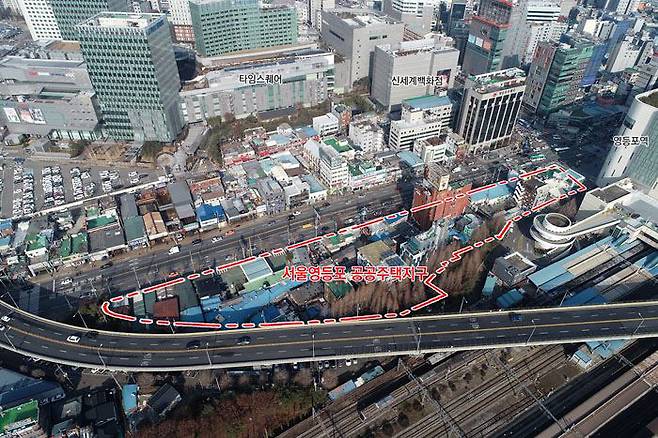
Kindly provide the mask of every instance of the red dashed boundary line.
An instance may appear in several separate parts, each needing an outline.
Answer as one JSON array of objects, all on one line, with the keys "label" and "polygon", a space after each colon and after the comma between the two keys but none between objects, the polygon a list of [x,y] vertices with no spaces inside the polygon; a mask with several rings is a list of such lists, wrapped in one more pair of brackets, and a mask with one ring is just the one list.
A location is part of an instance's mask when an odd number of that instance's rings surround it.
[{"label": "red dashed boundary line", "polygon": [[[241,260],[206,269],[198,273],[193,273],[183,276],[111,299],[101,304],[101,311],[108,317],[130,322],[138,322],[144,325],[172,326],[176,327],[208,329],[268,328],[366,321],[404,317],[438,302],[448,297],[447,293],[433,283],[437,276],[446,270],[451,263],[459,262],[464,254],[496,241],[503,240],[512,227],[514,223],[539,211],[554,203],[587,190],[587,187],[566,171],[562,166],[556,164],[542,168],[477,188],[464,193],[411,208],[410,211],[404,210],[341,229],[336,233],[330,233],[280,248]],[[321,320],[270,322],[256,323],[219,323],[172,321],[161,319],[140,318],[112,311],[109,303],[118,303],[136,296],[180,284],[186,281],[221,272],[256,260],[279,255],[292,250],[310,245],[323,239],[349,233],[383,221],[396,219],[449,202],[502,185],[530,178],[551,170],[558,170],[566,175],[578,188],[558,197],[550,199],[531,208],[508,220],[497,234],[452,252],[450,259],[439,262],[440,267],[428,276],[423,283],[437,295],[399,312],[342,317],[337,319],[331,318]]]}]

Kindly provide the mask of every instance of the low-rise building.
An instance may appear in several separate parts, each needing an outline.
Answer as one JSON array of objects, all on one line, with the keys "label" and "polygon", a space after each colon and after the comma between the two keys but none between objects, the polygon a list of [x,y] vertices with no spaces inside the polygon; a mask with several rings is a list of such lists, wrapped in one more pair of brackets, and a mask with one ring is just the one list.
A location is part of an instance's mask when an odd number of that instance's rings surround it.
[{"label": "low-rise building", "polygon": [[492,272],[506,287],[511,288],[517,285],[526,279],[528,275],[532,274],[537,269],[537,265],[518,252],[514,252],[506,256],[497,258],[492,269]]},{"label": "low-rise building", "polygon": [[401,120],[392,121],[390,126],[389,143],[390,147],[396,150],[411,150],[416,140],[435,136],[445,132],[451,126],[453,106],[451,100],[446,96],[441,96],[427,95],[403,101],[402,105]]},{"label": "low-rise building", "polygon": [[319,149],[320,161],[320,178],[327,187],[330,193],[341,191],[348,187],[349,183],[349,168],[346,159],[333,147],[322,144]]},{"label": "low-rise building", "polygon": [[223,209],[221,205],[209,204],[204,203],[196,208],[196,213],[201,231],[206,231],[215,228],[220,228],[226,224],[226,217]]},{"label": "low-rise building", "polygon": [[153,241],[162,239],[168,236],[168,233],[163,219],[161,213],[156,211],[147,213],[143,216],[145,227],[149,241]]},{"label": "low-rise building", "polygon": [[415,141],[413,147],[413,152],[417,154],[426,164],[433,163],[445,164],[453,161],[455,157],[455,146],[449,139],[448,134],[441,134],[436,136],[420,139]]},{"label": "low-rise building", "polygon": [[257,188],[262,198],[266,205],[266,210],[268,215],[273,215],[278,214],[285,210],[285,196],[284,191],[276,180],[271,177],[267,177],[257,180]]},{"label": "low-rise building", "polygon": [[98,261],[109,257],[115,253],[125,250],[128,247],[125,239],[123,230],[118,222],[114,222],[109,225],[97,228],[93,230],[89,231],[89,238],[90,258],[94,261]]},{"label": "low-rise building", "polygon": [[349,126],[349,139],[364,152],[368,153],[381,151],[385,149],[384,132],[382,128],[373,120],[366,119],[358,121],[353,121]]},{"label": "low-rise building", "polygon": [[338,118],[332,113],[327,113],[326,115],[314,117],[312,122],[313,128],[318,134],[321,137],[338,134],[340,128],[340,124]]}]

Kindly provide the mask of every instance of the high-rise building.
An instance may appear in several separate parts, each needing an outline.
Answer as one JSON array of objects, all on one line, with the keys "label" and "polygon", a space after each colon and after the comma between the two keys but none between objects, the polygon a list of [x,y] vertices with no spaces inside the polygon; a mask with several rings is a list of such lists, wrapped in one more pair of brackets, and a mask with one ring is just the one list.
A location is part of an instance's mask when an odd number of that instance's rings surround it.
[{"label": "high-rise building", "polygon": [[616,44],[612,49],[606,66],[606,70],[611,73],[616,73],[635,66],[642,57],[648,52],[653,52],[653,42],[648,36],[638,35],[627,35]]},{"label": "high-rise building", "polygon": [[[605,161],[597,181],[598,186],[603,187],[625,177],[629,177],[636,182],[648,189],[650,195],[658,198],[658,90],[653,90],[636,95],[622,125],[617,133],[618,139],[617,144],[613,145]],[[640,141],[640,137],[647,137],[647,142]]]},{"label": "high-rise building", "polygon": [[19,0],[22,14],[25,20],[33,40],[40,40],[61,39],[61,34],[49,0]]},{"label": "high-rise building", "polygon": [[583,44],[592,44],[592,52],[591,57],[585,69],[581,84],[582,87],[586,87],[595,83],[604,60],[607,49],[607,43],[599,38],[593,36],[589,34],[571,31],[569,31],[561,36],[560,41],[574,47]]},{"label": "high-rise building", "polygon": [[67,40],[76,40],[75,27],[76,25],[100,12],[109,11],[126,12],[128,6],[126,0],[48,0],[51,6],[61,34],[61,38]]},{"label": "high-rise building", "polygon": [[405,41],[397,44],[379,45],[375,47],[373,59],[373,69],[371,96],[380,104],[389,110],[393,107],[397,108],[403,100],[426,94],[439,94],[452,87],[457,73],[459,54],[458,50],[434,39]]},{"label": "high-rise building", "polygon": [[463,71],[467,74],[472,74],[476,75],[518,66],[520,63],[523,43],[524,39],[518,36],[525,28],[525,0],[481,0],[477,16],[472,17],[465,52],[463,64]]},{"label": "high-rise building", "polygon": [[189,3],[189,0],[169,0],[169,20],[172,25],[174,33],[174,37],[176,41],[190,43],[194,43],[194,34],[192,25],[192,21]]},{"label": "high-rise building", "polygon": [[321,31],[322,15],[322,11],[326,10],[330,10],[335,8],[335,0],[308,0],[308,23],[314,28]]},{"label": "high-rise building", "polygon": [[546,115],[574,102],[582,97],[582,81],[587,67],[591,59],[594,46],[586,40],[572,44],[553,42],[541,42],[537,48],[528,76],[526,90],[523,103],[534,112]]},{"label": "high-rise building", "polygon": [[255,49],[296,44],[298,36],[297,17],[294,9],[284,6],[271,6],[260,8],[258,0],[190,0],[189,4],[196,47],[197,51],[203,56],[209,57]]},{"label": "high-rise building", "polygon": [[466,79],[457,132],[461,135],[469,146],[469,151],[497,148],[507,143],[511,137],[519,112],[522,103],[526,79],[525,73],[516,67],[504,70],[475,76],[470,76]]},{"label": "high-rise building", "polygon": [[424,35],[432,31],[432,24],[435,13],[435,8],[440,3],[436,0],[383,0],[383,11],[388,15],[402,22],[413,32],[420,35]]},{"label": "high-rise building", "polygon": [[559,39],[560,34],[567,29],[567,25],[566,21],[559,22],[560,12],[560,6],[559,2],[551,0],[529,0],[526,6],[525,20],[526,26],[524,31],[520,33],[520,38],[524,39],[523,45],[522,60],[522,64],[529,64],[532,60],[536,49],[539,42],[546,41],[553,39]]},{"label": "high-rise building", "polygon": [[100,103],[105,133],[112,138],[130,140],[171,142],[182,130],[182,121],[178,106],[180,81],[172,45],[169,27],[165,15],[103,12],[76,26],[83,56],[87,64],[90,77]]},{"label": "high-rise building", "polygon": [[372,53],[377,45],[399,43],[403,40],[404,24],[389,17],[363,10],[341,9],[335,9],[334,11],[322,11],[322,40],[325,42],[344,58],[349,65],[346,82],[350,87],[357,81],[364,78],[372,77],[371,66]]},{"label": "high-rise building", "polygon": [[[289,108],[297,105],[310,106],[317,105],[326,100],[333,91],[334,79],[334,55],[328,52],[316,51],[301,51],[274,59],[267,63],[243,63],[238,67],[210,71],[205,76],[205,87],[194,86],[186,87],[180,92],[181,110],[185,122],[191,123],[203,121],[209,118],[231,113],[238,119],[254,113]],[[265,78],[272,75],[279,77],[278,81],[255,81],[259,77]]]}]

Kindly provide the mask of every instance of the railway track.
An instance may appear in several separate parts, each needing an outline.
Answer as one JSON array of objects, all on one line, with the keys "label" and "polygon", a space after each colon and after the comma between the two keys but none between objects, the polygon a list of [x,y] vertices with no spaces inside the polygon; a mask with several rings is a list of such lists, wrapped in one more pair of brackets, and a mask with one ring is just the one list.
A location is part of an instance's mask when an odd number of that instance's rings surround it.
[{"label": "railway track", "polygon": [[[495,376],[485,381],[479,386],[453,399],[442,403],[445,409],[468,437],[488,436],[511,418],[517,415],[522,408],[532,401],[532,398],[511,382],[504,370],[500,370]],[[551,346],[545,347],[515,364],[509,367],[520,381],[527,383],[543,371],[548,371],[564,353],[560,347]],[[403,438],[434,437],[449,436],[451,432],[451,425],[444,422],[442,418],[435,413],[431,413],[397,434],[396,437]],[[487,409],[516,391],[521,397],[501,411],[493,412]],[[484,413],[488,413],[488,418],[483,418]]]},{"label": "railway track", "polygon": [[[394,403],[384,410],[364,421],[359,414],[359,400],[364,397],[348,396],[353,398],[338,410],[332,409],[334,404],[330,405],[316,414],[314,419],[308,419],[281,434],[280,438],[316,438],[320,437],[335,438],[341,438],[349,436],[356,436],[377,420],[396,407],[417,394],[416,384],[412,382],[398,387],[389,394],[395,398]],[[450,370],[451,374],[469,367],[475,362],[481,360],[485,357],[486,351],[474,351],[461,354],[460,361],[456,368]],[[444,378],[448,367],[447,363],[440,363],[434,369],[423,375],[425,384],[433,384]],[[405,373],[401,371],[399,378],[406,377]],[[306,428],[302,431],[299,427],[305,423]],[[310,422],[314,422],[312,426],[308,426]]]}]

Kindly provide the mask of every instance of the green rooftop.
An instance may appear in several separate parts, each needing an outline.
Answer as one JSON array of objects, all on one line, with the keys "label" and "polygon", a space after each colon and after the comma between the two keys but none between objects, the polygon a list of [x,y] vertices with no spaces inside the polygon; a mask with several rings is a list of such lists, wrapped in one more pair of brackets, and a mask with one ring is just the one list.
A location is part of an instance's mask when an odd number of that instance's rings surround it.
[{"label": "green rooftop", "polygon": [[59,251],[60,258],[65,258],[75,254],[84,254],[88,252],[88,238],[87,233],[84,232],[63,238]]},{"label": "green rooftop", "polygon": [[339,141],[335,138],[334,137],[330,137],[322,140],[324,143],[330,146],[338,152],[341,153],[347,152],[351,150],[353,150],[352,149],[347,141]]},{"label": "green rooftop", "polygon": [[116,222],[116,218],[113,216],[99,216],[92,219],[87,219],[87,229],[92,230],[96,228],[103,227],[110,225]]},{"label": "green rooftop", "polygon": [[41,234],[30,234],[25,238],[26,246],[26,251],[35,251],[44,248],[48,245],[48,241],[45,235]]},{"label": "green rooftop", "polygon": [[327,286],[336,299],[340,299],[347,295],[352,289],[351,285],[347,282],[327,282]]},{"label": "green rooftop", "polygon": [[0,417],[0,436],[13,436],[17,435],[17,432],[24,427],[38,422],[39,414],[38,402],[34,400],[29,402],[3,411]]}]

